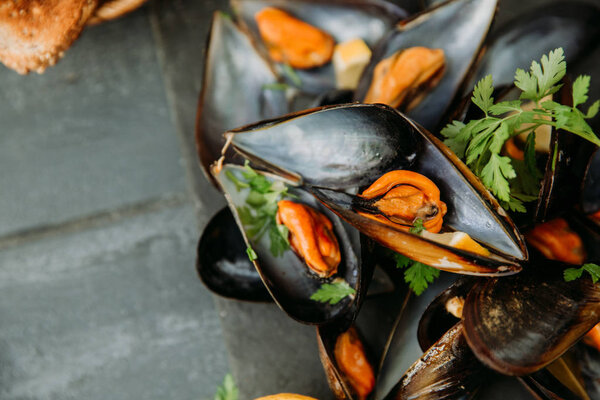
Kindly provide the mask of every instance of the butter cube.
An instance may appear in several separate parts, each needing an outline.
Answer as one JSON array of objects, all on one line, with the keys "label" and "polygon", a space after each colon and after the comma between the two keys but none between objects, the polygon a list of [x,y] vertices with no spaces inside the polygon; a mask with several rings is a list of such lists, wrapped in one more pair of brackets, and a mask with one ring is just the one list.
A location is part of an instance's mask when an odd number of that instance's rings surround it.
[{"label": "butter cube", "polygon": [[370,61],[371,55],[371,51],[362,39],[354,39],[338,44],[334,47],[333,61],[336,79],[336,86],[340,89],[350,89],[354,90],[358,85],[359,79],[364,69]]}]

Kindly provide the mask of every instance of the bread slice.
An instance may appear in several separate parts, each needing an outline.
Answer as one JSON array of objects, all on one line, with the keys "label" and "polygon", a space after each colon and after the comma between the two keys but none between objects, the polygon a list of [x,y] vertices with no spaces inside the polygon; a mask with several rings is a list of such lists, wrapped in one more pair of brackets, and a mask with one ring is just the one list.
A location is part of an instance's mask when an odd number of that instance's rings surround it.
[{"label": "bread slice", "polygon": [[0,62],[22,74],[26,74],[30,71],[43,72],[45,68],[56,63],[79,35],[88,19],[96,8],[98,0],[1,0],[0,5]]}]

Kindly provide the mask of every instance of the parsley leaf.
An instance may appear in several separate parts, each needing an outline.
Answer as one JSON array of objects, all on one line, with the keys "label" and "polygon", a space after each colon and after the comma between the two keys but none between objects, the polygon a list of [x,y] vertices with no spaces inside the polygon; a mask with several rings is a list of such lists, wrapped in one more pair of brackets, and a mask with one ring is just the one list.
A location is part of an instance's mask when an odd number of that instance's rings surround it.
[{"label": "parsley leaf", "polygon": [[238,400],[239,394],[239,390],[236,386],[232,377],[231,374],[227,374],[224,378],[222,385],[218,387],[213,400]]},{"label": "parsley leaf", "polygon": [[341,279],[337,279],[331,283],[326,283],[322,284],[320,288],[316,292],[311,295],[310,299],[316,301],[324,303],[328,303],[332,305],[336,304],[343,299],[348,296],[353,296],[356,292],[347,282]]},{"label": "parsley leaf", "polygon": [[579,268],[571,268],[565,269],[564,274],[564,280],[568,282],[577,279],[581,277],[584,271],[589,273],[592,279],[593,283],[597,283],[600,278],[600,266],[596,264],[590,263],[588,263]]},{"label": "parsley leaf", "polygon": [[[572,91],[574,107],[568,106],[552,101],[542,101],[545,97],[557,92],[563,86],[559,83],[566,73],[566,65],[563,48],[558,48],[543,56],[540,63],[533,61],[529,70],[517,69],[515,73],[515,84],[522,92],[519,100],[505,101],[494,104],[492,76],[487,76],[478,82],[474,88],[472,102],[486,114],[484,118],[466,123],[454,121],[441,130],[441,134],[446,138],[444,143],[457,154],[482,181],[485,186],[496,196],[504,207],[514,211],[525,212],[524,202],[535,200],[533,188],[537,188],[542,175],[535,162],[535,130],[542,125],[547,125],[573,133],[599,146],[600,141],[586,121],[596,115],[600,109],[600,101],[594,102],[585,114],[576,107],[587,101],[590,82],[589,76],[580,76],[575,80]],[[526,173],[530,178],[516,179],[517,160],[500,155],[506,141],[515,136],[528,133],[525,150],[525,168],[520,168],[519,174]],[[525,100],[534,102],[532,112],[522,107]]]},{"label": "parsley leaf", "polygon": [[[239,217],[249,239],[258,241],[267,232],[270,242],[270,252],[277,257],[281,256],[289,247],[287,228],[276,223],[276,216],[278,207],[277,203],[280,199],[289,195],[287,186],[283,182],[277,181],[273,182],[250,167],[247,161],[242,172],[243,181],[230,171],[226,171],[226,175],[235,185],[237,190],[249,189],[244,205],[237,208]],[[252,262],[257,257],[253,250],[251,254],[247,253]]]},{"label": "parsley leaf", "polygon": [[494,104],[494,100],[492,94],[494,89],[491,75],[487,75],[477,83],[474,89],[472,99],[473,103],[477,105],[487,116],[489,108]]},{"label": "parsley leaf", "polygon": [[257,259],[257,256],[255,252],[252,248],[253,247],[247,247],[246,252],[248,256],[248,257],[251,262]]},{"label": "parsley leaf", "polygon": [[420,234],[425,228],[423,224],[423,220],[419,218],[418,218],[414,221],[413,226],[414,227],[409,228],[409,232],[412,233],[416,234]]},{"label": "parsley leaf", "polygon": [[394,258],[396,262],[396,268],[405,268],[404,275],[405,281],[414,292],[418,296],[422,294],[429,284],[433,282],[435,278],[439,277],[439,270],[422,263],[413,261],[413,260],[403,255],[394,252]]}]

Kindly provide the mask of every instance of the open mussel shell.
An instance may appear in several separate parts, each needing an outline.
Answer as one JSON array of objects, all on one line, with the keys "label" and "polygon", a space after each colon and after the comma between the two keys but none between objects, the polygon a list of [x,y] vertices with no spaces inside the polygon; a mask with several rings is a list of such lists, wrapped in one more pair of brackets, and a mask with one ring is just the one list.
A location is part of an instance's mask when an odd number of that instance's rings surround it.
[{"label": "open mussel shell", "polygon": [[574,349],[574,354],[581,372],[587,392],[592,399],[596,399],[600,398],[600,352],[596,349],[579,342]]},{"label": "open mussel shell", "polygon": [[[354,227],[383,245],[414,259],[438,268],[456,272],[491,275],[510,274],[520,270],[520,263],[527,259],[527,252],[522,238],[514,225],[495,200],[472,173],[445,145],[401,114],[385,105],[347,104],[310,110],[263,122],[228,132],[235,150],[260,165],[293,182],[309,186],[312,193]],[[448,212],[444,218],[444,226],[450,229],[465,232],[491,250],[493,254],[489,258],[432,242],[418,235],[388,226],[358,214],[355,210],[356,197],[333,189],[351,190],[372,183],[384,173],[396,169],[409,169],[424,175],[433,181],[440,189],[442,201],[448,205]]]},{"label": "open mussel shell", "polygon": [[[263,52],[267,55],[266,48],[261,37],[254,17],[256,13],[267,7],[272,7],[280,9],[309,24],[329,33],[334,39],[338,43],[357,38],[361,38],[371,48],[383,37],[396,22],[408,15],[405,11],[392,3],[380,0],[329,0],[325,1],[309,0],[290,1],[286,0],[231,0],[232,7],[241,22],[247,29]],[[296,73],[301,82],[300,89],[313,94],[320,94],[336,87],[336,83],[332,63],[330,62],[322,67],[307,69],[295,69]],[[281,68],[281,64],[276,65]],[[293,79],[289,83],[293,84]]]},{"label": "open mussel shell", "polygon": [[435,298],[429,305],[423,313],[419,322],[417,334],[419,344],[422,350],[425,351],[441,338],[450,328],[461,320],[448,311],[446,306],[448,301],[456,297],[465,299],[474,283],[474,279],[467,277],[460,277],[459,279]]},{"label": "open mussel shell", "polygon": [[416,46],[444,49],[446,67],[443,77],[418,105],[407,113],[409,117],[431,131],[439,127],[441,119],[460,92],[461,85],[467,77],[479,55],[481,47],[493,20],[497,6],[497,0],[451,0],[401,23],[378,44],[371,61],[364,72],[357,89],[355,99],[359,101],[364,100],[372,81],[375,67],[379,62],[400,50]]},{"label": "open mussel shell", "polygon": [[[332,222],[335,235],[339,244],[342,257],[336,274],[328,280],[320,279],[309,270],[305,263],[289,248],[278,256],[272,255],[269,234],[265,233],[256,239],[249,236],[239,214],[239,208],[247,205],[246,201],[248,189],[240,188],[226,175],[231,174],[241,180],[243,168],[234,165],[226,164],[214,175],[223,191],[247,246],[252,248],[258,257],[253,263],[267,289],[277,304],[292,318],[304,323],[313,324],[322,324],[336,322],[341,325],[350,324],[358,311],[368,286],[368,282],[373,271],[373,264],[364,259],[360,251],[361,247],[358,232],[345,228],[337,217],[320,204],[307,192],[298,188],[289,188],[289,193],[294,196],[293,200],[307,205],[320,211]],[[336,304],[322,303],[309,298],[320,288],[321,284],[335,278],[342,278],[356,291],[356,295],[346,297]],[[265,175],[270,182],[278,178],[273,176]]]},{"label": "open mussel shell", "polygon": [[469,97],[476,82],[487,75],[492,74],[495,87],[513,85],[515,72],[517,68],[528,70],[532,60],[539,60],[541,56],[559,47],[563,48],[569,71],[572,64],[588,54],[590,47],[599,44],[600,26],[597,22],[600,18],[600,9],[589,3],[560,1],[552,4],[545,4],[508,22],[494,32],[486,42],[486,51],[478,65],[477,69],[469,83],[465,85],[463,95]]},{"label": "open mussel shell", "polygon": [[507,278],[479,281],[470,292],[466,300],[463,312],[463,319],[466,337],[475,354],[486,365],[504,374],[511,375],[523,375],[532,373],[544,367],[559,357],[574,344],[600,320],[600,286],[593,284],[590,278],[583,278],[569,282],[564,281],[563,272],[569,265],[544,261],[531,266],[524,272]]},{"label": "open mussel shell", "polygon": [[456,280],[457,275],[442,272],[438,278],[419,296],[410,296],[405,302],[397,317],[388,339],[382,358],[373,399],[378,400],[383,399],[400,380],[409,368],[423,353],[419,344],[417,334],[419,321],[423,313],[433,299],[452,284]]},{"label": "open mussel shell", "polygon": [[229,208],[225,207],[217,213],[210,221],[204,230],[198,244],[196,266],[198,274],[203,283],[212,291],[220,296],[248,301],[273,301],[270,296],[254,266],[250,261],[246,252],[247,247],[242,235]]},{"label": "open mussel shell", "polygon": [[[370,298],[365,301],[356,319],[354,326],[363,344],[368,359],[377,375],[378,364],[386,346],[388,337],[394,325],[397,316],[401,311],[409,294],[406,286],[403,285],[393,292],[376,298]],[[335,356],[335,345],[340,334],[344,332],[344,328],[339,326],[330,325],[317,327],[317,337],[320,357],[331,389],[337,399],[359,400],[359,397],[346,378],[345,374],[339,366]]]},{"label": "open mussel shell", "polygon": [[202,90],[200,96],[196,125],[196,144],[202,167],[210,179],[210,165],[220,157],[224,141],[222,133],[229,129],[256,121],[288,113],[285,91],[265,89],[265,85],[275,84],[279,80],[269,63],[255,50],[249,37],[238,28],[231,19],[220,12],[216,12],[213,17],[206,53]]},{"label": "open mussel shell", "polygon": [[[534,221],[543,222],[560,215],[577,205],[582,196],[584,177],[592,155],[598,148],[596,145],[574,134],[558,129],[553,129],[550,144],[550,153],[548,157],[538,199]],[[558,93],[558,101],[566,105],[572,105],[571,85],[567,82]]]}]

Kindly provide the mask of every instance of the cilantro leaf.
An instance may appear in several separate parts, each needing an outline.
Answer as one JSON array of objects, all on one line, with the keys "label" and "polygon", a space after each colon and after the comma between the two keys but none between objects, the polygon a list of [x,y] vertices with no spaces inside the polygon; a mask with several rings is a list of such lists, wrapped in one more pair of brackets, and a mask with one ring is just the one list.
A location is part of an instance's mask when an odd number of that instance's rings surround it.
[{"label": "cilantro leaf", "polygon": [[227,374],[224,378],[222,385],[218,387],[213,400],[238,400],[239,394],[239,390],[236,386],[232,377],[231,374]]},{"label": "cilantro leaf", "polygon": [[586,102],[588,99],[588,94],[590,83],[591,78],[587,75],[582,75],[577,78],[573,84],[573,95],[572,93],[573,101],[573,107],[575,107]]},{"label": "cilantro leaf", "polygon": [[492,96],[494,90],[493,85],[492,75],[487,75],[478,82],[475,87],[473,93],[472,99],[473,103],[477,105],[487,116],[489,108],[494,104],[494,100]]},{"label": "cilantro leaf", "polygon": [[521,112],[521,108],[522,102],[519,100],[512,101],[503,101],[496,104],[490,107],[489,110],[490,114],[497,116],[500,116],[507,113],[512,112]]},{"label": "cilantro leaf", "polygon": [[269,229],[270,249],[271,253],[276,257],[281,256],[290,246],[287,237],[287,228],[283,225],[278,225],[273,221]]},{"label": "cilantro leaf", "polygon": [[524,151],[524,160],[530,175],[537,179],[541,179],[542,175],[538,168],[536,164],[535,149],[535,141],[536,135],[534,130],[527,137],[525,146]]},{"label": "cilantro leaf", "polygon": [[465,150],[472,136],[472,132],[464,123],[455,120],[442,129],[441,134],[448,139],[443,142],[460,158],[464,157]]},{"label": "cilantro leaf", "polygon": [[404,275],[405,280],[409,285],[410,288],[414,291],[417,296],[422,294],[428,286],[428,284],[433,282],[435,278],[439,277],[439,270],[427,265],[423,264],[419,262],[414,262],[409,268],[405,270]]},{"label": "cilantro leaf", "polygon": [[396,262],[396,267],[399,268],[404,268],[410,266],[414,261],[407,257],[398,253],[393,253],[393,256]]},{"label": "cilantro leaf", "polygon": [[564,280],[568,282],[577,279],[581,277],[583,272],[588,272],[592,279],[593,283],[597,283],[600,278],[600,266],[596,264],[590,263],[588,263],[579,268],[571,268],[565,269],[564,273]]},{"label": "cilantro leaf", "polygon": [[357,292],[345,281],[340,279],[330,283],[326,283],[322,284],[320,288],[316,292],[311,295],[310,299],[316,301],[324,303],[328,303],[332,305],[336,304],[346,297],[348,296],[352,296]]}]

